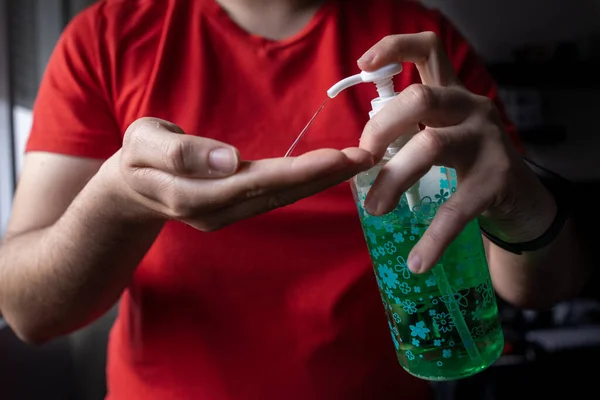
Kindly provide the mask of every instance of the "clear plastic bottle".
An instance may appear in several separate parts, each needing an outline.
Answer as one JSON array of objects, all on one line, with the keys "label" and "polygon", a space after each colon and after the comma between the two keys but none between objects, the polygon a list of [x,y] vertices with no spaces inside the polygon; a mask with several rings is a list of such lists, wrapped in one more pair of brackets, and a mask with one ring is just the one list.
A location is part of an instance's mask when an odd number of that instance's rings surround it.
[{"label": "clear plastic bottle", "polygon": [[[418,128],[391,144],[381,162],[369,170],[359,174],[350,181],[366,242],[372,261],[398,360],[405,370],[419,378],[431,380],[454,380],[478,373],[496,361],[501,354],[504,344],[502,328],[499,320],[495,294],[491,281],[481,234],[477,220],[470,222],[458,237],[448,248],[432,270],[422,274],[412,274],[407,266],[408,255],[432,221],[438,209],[456,190],[457,181],[455,171],[449,168],[435,166],[404,194],[395,210],[382,216],[371,216],[364,207],[364,199],[380,171]],[[377,75],[378,70],[362,78],[362,82],[375,82],[378,88],[384,87],[388,96],[373,100],[372,118],[395,93],[389,89],[393,74],[401,72],[396,63]],[[348,86],[337,85],[328,92],[331,98]],[[347,82],[355,84],[360,82],[347,78]]]}]

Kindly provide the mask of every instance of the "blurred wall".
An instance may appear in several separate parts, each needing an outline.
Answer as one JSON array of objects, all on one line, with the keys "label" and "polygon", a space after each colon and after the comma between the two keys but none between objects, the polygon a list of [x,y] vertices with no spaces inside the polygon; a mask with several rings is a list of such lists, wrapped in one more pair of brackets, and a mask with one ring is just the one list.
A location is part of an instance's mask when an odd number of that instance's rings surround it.
[{"label": "blurred wall", "polygon": [[467,37],[486,61],[491,62],[505,61],[511,58],[511,52],[525,44],[550,44],[584,37],[600,33],[600,0],[482,0],[478,1],[468,0],[421,0],[425,5],[438,8],[446,14]]},{"label": "blurred wall", "polygon": [[[597,156],[600,152],[600,136],[590,121],[600,108],[600,88],[598,74],[600,64],[600,0],[486,0],[482,1],[464,0],[422,0],[425,5],[438,8],[448,16],[472,44],[481,57],[491,66],[506,63],[510,66],[501,71],[503,90],[511,91],[514,98],[531,95],[539,96],[539,111],[543,116],[543,125],[532,142],[526,144],[529,157],[570,179],[583,181],[600,180],[600,170],[597,166]],[[531,58],[540,57],[541,61],[532,64],[528,71],[522,70],[520,64],[509,64],[519,60],[515,53],[528,47],[532,52],[520,54]],[[564,131],[564,140],[545,140],[544,135],[550,135],[550,127]],[[565,55],[560,61],[543,59],[553,52]],[[514,81],[520,81],[518,85],[513,85]]]}]

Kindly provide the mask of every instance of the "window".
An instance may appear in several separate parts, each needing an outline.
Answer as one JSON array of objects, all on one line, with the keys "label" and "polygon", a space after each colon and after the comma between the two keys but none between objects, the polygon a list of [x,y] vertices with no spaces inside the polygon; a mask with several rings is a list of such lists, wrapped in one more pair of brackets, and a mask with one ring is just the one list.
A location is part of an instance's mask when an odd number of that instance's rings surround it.
[{"label": "window", "polygon": [[28,136],[32,120],[31,110],[36,96],[40,81],[50,56],[61,33],[68,21],[82,9],[95,2],[95,0],[0,0],[0,237],[4,234],[10,212],[15,185],[22,163],[23,150]]},{"label": "window", "polygon": [[[9,64],[8,57],[0,56],[0,235],[4,234],[11,206],[14,189],[14,169],[13,146],[12,121],[12,106],[10,85]],[[8,0],[0,0],[0,55],[4,55],[9,54],[8,25]]]}]

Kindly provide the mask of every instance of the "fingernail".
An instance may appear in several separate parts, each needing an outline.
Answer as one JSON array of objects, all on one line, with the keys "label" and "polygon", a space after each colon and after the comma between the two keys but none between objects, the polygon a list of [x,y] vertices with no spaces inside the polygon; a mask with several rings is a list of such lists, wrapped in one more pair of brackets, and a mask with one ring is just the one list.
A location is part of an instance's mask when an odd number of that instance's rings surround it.
[{"label": "fingernail", "polygon": [[372,62],[375,57],[375,53],[371,50],[369,50],[361,57],[359,58],[358,63],[361,64],[368,64]]},{"label": "fingernail", "polygon": [[417,254],[411,254],[408,259],[408,266],[409,270],[414,273],[418,273],[421,269],[422,261],[419,255]]},{"label": "fingernail", "polygon": [[225,173],[233,173],[237,168],[237,158],[232,149],[228,148],[218,148],[213,150],[209,153],[208,160],[209,167],[214,170],[219,171]]}]

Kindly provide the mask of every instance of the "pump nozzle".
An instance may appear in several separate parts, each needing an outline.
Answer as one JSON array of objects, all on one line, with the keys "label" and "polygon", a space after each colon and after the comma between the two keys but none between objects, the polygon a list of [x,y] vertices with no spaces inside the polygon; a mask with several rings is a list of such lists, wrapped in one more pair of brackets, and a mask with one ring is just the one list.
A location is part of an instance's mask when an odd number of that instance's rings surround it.
[{"label": "pump nozzle", "polygon": [[370,72],[362,71],[361,73],[351,76],[340,81],[331,87],[327,92],[328,96],[332,98],[336,97],[340,92],[350,87],[360,83],[375,83],[380,97],[383,98],[393,97],[395,94],[392,78],[396,75],[402,72],[402,65],[398,63],[394,63],[385,66],[375,71]]},{"label": "pump nozzle", "polygon": [[[371,118],[397,95],[394,90],[393,77],[403,71],[401,63],[393,63],[371,72],[362,71],[361,73],[351,76],[340,81],[334,85],[327,91],[327,95],[331,98],[335,97],[342,91],[350,87],[360,83],[375,83],[379,96],[371,101],[372,110],[368,113]],[[419,185],[419,180],[413,186],[406,191],[406,197],[411,211],[421,200]],[[403,147],[410,138],[420,130],[418,124],[412,132],[406,132],[406,134],[400,136],[388,146],[388,150],[392,149],[395,154],[399,149]]]}]

